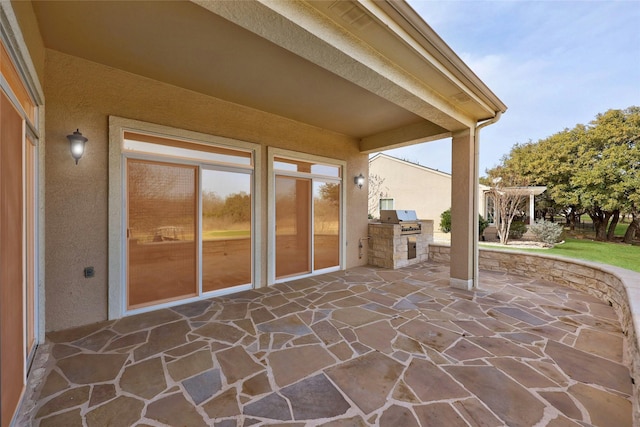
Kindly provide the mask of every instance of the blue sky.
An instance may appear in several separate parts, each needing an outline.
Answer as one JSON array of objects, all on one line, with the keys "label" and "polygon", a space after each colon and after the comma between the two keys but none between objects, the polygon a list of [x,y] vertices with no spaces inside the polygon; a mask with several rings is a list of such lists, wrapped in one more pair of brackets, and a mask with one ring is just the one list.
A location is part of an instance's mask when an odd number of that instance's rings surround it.
[{"label": "blue sky", "polygon": [[[542,139],[579,123],[587,124],[598,114],[613,108],[621,109],[640,104],[640,0],[614,1],[518,1],[448,0],[444,1],[408,0],[410,4],[423,18],[509,108],[498,123],[481,130],[480,175],[488,168],[495,166],[514,144]],[[388,154],[447,172],[451,170],[450,139],[387,151]]]}]

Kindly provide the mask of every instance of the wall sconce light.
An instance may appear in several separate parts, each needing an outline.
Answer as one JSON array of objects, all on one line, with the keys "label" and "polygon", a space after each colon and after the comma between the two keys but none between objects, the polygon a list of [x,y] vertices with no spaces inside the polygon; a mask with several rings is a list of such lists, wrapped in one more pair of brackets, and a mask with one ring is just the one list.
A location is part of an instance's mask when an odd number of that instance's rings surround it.
[{"label": "wall sconce light", "polygon": [[72,155],[75,160],[76,165],[78,164],[78,160],[83,156],[85,148],[85,143],[89,140],[81,134],[78,128],[73,134],[67,135],[70,145],[70,150]]},{"label": "wall sconce light", "polygon": [[358,186],[361,189],[363,186],[365,182],[365,177],[360,173],[359,175],[354,177],[354,184]]}]

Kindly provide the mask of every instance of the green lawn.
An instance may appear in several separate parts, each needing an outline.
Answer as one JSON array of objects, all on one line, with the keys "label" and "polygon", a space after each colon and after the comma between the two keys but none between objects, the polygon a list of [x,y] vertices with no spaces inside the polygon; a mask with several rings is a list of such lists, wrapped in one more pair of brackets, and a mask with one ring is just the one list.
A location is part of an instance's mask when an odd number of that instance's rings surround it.
[{"label": "green lawn", "polygon": [[640,246],[635,246],[620,244],[594,241],[583,239],[574,239],[568,238],[565,242],[550,249],[522,249],[526,251],[547,254],[598,262],[616,266],[635,271],[640,272]]}]

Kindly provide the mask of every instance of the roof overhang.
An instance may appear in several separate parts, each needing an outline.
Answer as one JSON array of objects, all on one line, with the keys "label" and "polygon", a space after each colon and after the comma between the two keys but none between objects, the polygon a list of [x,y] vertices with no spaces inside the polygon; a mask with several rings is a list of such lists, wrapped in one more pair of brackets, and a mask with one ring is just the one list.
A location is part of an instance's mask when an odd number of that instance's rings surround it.
[{"label": "roof overhang", "polygon": [[81,58],[349,136],[359,141],[360,152],[371,152],[443,138],[505,111],[506,107],[404,1],[290,1],[268,0],[231,1],[204,0],[182,1],[48,1],[32,0],[45,46]]}]

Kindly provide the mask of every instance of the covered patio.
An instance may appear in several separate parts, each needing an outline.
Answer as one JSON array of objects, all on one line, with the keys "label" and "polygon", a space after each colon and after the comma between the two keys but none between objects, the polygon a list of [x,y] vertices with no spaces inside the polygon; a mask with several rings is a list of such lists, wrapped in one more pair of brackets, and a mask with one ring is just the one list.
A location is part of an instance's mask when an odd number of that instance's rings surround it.
[{"label": "covered patio", "polygon": [[49,333],[47,343],[40,348],[27,392],[34,398],[26,401],[18,421],[32,426],[246,426],[251,425],[410,426],[425,425],[450,426],[576,426],[580,425],[631,426],[631,385],[628,367],[623,364],[623,334],[614,308],[585,293],[544,281],[498,272],[480,271],[480,289],[470,292],[449,287],[449,264],[429,262],[393,271],[369,267],[359,267],[68,330]]},{"label": "covered patio", "polygon": [[[640,359],[637,336],[639,290],[619,291],[589,269],[559,270],[557,262],[511,264],[527,277],[484,271],[478,247],[478,159],[481,129],[496,122],[508,108],[405,1],[107,1],[0,1],[2,152],[0,202],[0,365],[0,426],[51,426],[424,425],[559,425],[632,425],[630,366],[637,373]],[[452,238],[450,247],[429,249],[432,262],[394,271],[367,267],[361,244],[368,239],[367,182],[369,152],[451,138],[452,172]],[[563,284],[580,275],[602,294],[613,288],[612,297],[603,300],[532,277],[542,277]],[[245,200],[237,223],[213,215],[207,201]],[[70,136],[78,132],[88,139],[82,159],[70,154]],[[634,386],[633,412],[638,420],[638,386]],[[156,206],[170,206],[178,213],[167,215]]]}]

